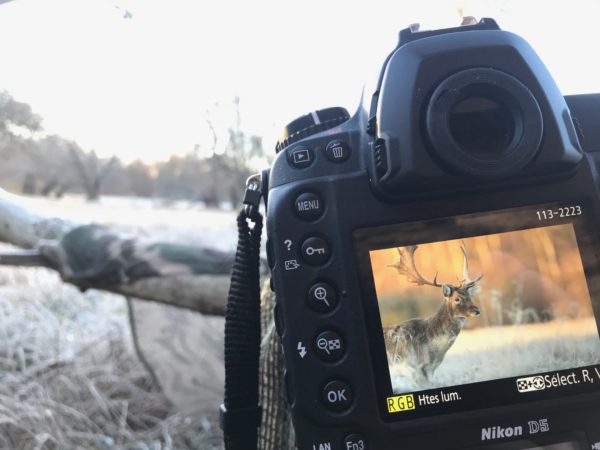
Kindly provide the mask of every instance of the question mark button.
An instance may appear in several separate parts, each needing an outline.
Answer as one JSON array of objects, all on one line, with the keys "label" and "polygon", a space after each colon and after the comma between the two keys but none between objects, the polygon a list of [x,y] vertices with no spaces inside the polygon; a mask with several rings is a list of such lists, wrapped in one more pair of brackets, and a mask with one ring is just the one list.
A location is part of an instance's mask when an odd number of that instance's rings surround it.
[{"label": "question mark button", "polygon": [[286,245],[287,251],[290,251],[291,250],[292,242],[290,239],[286,239],[284,242],[285,247]]}]

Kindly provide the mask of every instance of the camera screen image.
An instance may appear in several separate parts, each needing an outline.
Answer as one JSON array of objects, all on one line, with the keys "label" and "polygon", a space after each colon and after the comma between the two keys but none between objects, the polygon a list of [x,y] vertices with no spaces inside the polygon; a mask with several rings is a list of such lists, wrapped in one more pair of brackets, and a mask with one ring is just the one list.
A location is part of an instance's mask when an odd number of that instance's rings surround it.
[{"label": "camera screen image", "polygon": [[595,365],[600,363],[600,338],[573,225],[568,222],[563,224],[442,241],[371,250],[369,255],[379,309],[393,393],[399,394]]}]

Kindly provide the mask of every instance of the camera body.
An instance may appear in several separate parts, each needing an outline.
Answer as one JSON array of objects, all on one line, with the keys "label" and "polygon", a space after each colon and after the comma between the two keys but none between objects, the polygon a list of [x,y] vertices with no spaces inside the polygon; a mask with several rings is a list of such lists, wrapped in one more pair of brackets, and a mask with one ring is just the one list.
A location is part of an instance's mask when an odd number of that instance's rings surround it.
[{"label": "camera body", "polygon": [[600,339],[597,331],[600,312],[599,178],[600,134],[594,123],[600,115],[600,95],[563,97],[542,62],[523,39],[499,29],[492,19],[484,19],[475,25],[427,32],[401,31],[399,43],[385,62],[370,105],[361,106],[351,118],[342,108],[331,108],[303,116],[287,126],[269,176],[267,211],[267,253],[277,299],[275,321],[285,355],[285,382],[300,450],[431,449],[579,449],[600,448]]}]

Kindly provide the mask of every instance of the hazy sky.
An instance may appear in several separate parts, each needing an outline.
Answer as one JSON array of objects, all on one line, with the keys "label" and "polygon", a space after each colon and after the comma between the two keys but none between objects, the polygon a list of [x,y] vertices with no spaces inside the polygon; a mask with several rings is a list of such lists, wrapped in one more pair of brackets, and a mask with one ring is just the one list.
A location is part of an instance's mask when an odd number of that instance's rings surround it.
[{"label": "hazy sky", "polygon": [[267,149],[271,150],[282,126],[296,116],[321,107],[340,105],[355,110],[364,84],[377,76],[382,61],[395,44],[398,30],[416,21],[432,29],[459,23],[459,7],[467,15],[495,17],[503,29],[513,31],[529,40],[548,66],[564,93],[600,92],[600,64],[598,57],[600,1],[424,1],[306,1],[300,2],[165,0],[16,0],[0,5],[0,85],[43,116],[46,130],[79,142],[85,149],[94,149],[102,155],[116,154],[124,160],[140,158],[150,161],[167,158],[169,154],[190,151],[196,143],[208,151],[212,141],[206,125],[207,110],[219,128],[225,128],[231,118],[227,107],[214,104],[230,105],[235,96],[240,96],[243,127],[249,132],[262,135]]}]

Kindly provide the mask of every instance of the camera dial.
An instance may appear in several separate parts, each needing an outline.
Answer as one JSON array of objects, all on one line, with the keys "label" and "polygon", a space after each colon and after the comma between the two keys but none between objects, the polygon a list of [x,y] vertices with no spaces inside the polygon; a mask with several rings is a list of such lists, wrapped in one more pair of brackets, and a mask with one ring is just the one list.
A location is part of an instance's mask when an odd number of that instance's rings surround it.
[{"label": "camera dial", "polygon": [[276,154],[292,144],[310,136],[335,127],[348,120],[350,116],[347,110],[342,107],[331,107],[315,111],[297,118],[286,125],[276,145]]}]

